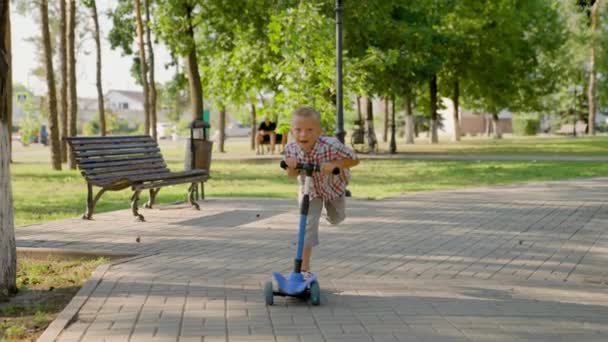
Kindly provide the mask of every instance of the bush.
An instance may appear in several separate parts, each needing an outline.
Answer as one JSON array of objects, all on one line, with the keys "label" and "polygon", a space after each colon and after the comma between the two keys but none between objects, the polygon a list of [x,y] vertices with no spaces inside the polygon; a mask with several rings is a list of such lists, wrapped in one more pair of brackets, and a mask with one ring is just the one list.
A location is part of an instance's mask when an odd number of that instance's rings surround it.
[{"label": "bush", "polygon": [[25,146],[32,142],[36,137],[36,135],[39,130],[41,126],[41,122],[39,118],[34,116],[30,114],[26,114],[24,118],[20,121],[19,130],[20,135],[22,144]]},{"label": "bush", "polygon": [[513,135],[528,136],[536,135],[540,127],[540,121],[538,118],[530,116],[513,116]]},{"label": "bush", "polygon": [[[139,124],[141,125],[141,131],[139,126],[136,128],[130,128],[128,120],[120,117],[116,114],[108,111],[107,110],[105,114],[106,124],[106,134],[129,134],[137,132],[143,132],[143,124]],[[93,136],[100,135],[100,127],[99,116],[95,115],[90,121],[86,122],[83,126],[83,131],[84,135],[89,136]]]}]

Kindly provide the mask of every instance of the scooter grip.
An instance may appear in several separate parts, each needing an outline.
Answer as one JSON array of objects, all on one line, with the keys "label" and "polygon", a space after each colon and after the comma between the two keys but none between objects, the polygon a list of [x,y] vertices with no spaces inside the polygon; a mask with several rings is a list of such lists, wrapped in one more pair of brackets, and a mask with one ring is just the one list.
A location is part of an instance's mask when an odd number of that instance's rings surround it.
[{"label": "scooter grip", "polygon": [[340,169],[337,167],[335,167],[332,171],[333,174],[335,175],[339,175],[340,173]]},{"label": "scooter grip", "polygon": [[280,163],[280,167],[283,169],[287,169],[287,165],[285,161],[283,159]]}]

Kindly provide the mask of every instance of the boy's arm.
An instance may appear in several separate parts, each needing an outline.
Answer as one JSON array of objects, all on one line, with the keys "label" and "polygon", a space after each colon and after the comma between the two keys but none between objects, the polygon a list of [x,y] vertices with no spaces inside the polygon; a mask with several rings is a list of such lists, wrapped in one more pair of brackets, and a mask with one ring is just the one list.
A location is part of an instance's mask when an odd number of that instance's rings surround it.
[{"label": "boy's arm", "polygon": [[359,164],[359,161],[355,153],[348,147],[336,140],[332,146],[333,152],[337,157],[336,159],[324,164],[321,171],[325,174],[330,174],[336,166],[341,169],[348,169],[353,167]]},{"label": "boy's arm", "polygon": [[326,163],[321,166],[321,169],[322,173],[327,174],[331,174],[333,170],[337,167],[341,169],[348,169],[353,167],[359,164],[359,160],[357,159],[339,159],[341,160],[336,160]]},{"label": "boy's arm", "polygon": [[295,154],[293,150],[291,145],[287,145],[285,149],[285,156],[284,160],[285,162],[288,166],[286,170],[287,171],[287,175],[291,177],[296,177],[300,174],[299,173],[296,169],[297,161],[295,157]]}]

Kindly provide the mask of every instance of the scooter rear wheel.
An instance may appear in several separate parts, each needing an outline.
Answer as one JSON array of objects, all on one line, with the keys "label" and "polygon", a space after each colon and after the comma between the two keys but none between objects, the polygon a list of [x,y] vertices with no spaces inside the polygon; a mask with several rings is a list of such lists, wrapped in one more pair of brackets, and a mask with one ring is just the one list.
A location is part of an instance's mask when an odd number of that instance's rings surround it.
[{"label": "scooter rear wheel", "polygon": [[310,301],[313,306],[316,306],[320,304],[320,287],[318,282],[316,281],[315,281],[310,284],[309,292],[310,290]]},{"label": "scooter rear wheel", "polygon": [[274,295],[273,290],[273,285],[272,280],[268,280],[265,285],[264,290],[265,301],[266,305],[273,305],[273,299]]}]

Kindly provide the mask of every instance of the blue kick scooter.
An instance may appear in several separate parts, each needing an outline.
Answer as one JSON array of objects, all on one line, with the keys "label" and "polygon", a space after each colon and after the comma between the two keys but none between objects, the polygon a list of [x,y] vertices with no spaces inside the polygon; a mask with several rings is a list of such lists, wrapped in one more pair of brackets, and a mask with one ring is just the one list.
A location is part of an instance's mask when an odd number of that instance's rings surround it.
[{"label": "blue kick scooter", "polygon": [[[273,305],[274,295],[295,297],[303,299],[309,299],[312,305],[320,305],[320,288],[316,274],[312,273],[310,277],[305,280],[301,272],[303,247],[310,202],[309,194],[312,184],[312,173],[320,171],[320,165],[316,164],[302,164],[298,163],[296,169],[300,171],[305,171],[306,173],[304,192],[301,204],[300,213],[299,231],[296,250],[296,256],[294,262],[294,271],[286,278],[281,274],[277,272],[273,272],[273,276],[279,286],[276,292],[273,288],[273,284],[272,280],[267,281],[264,288],[265,302],[268,305]],[[340,169],[336,168],[331,172],[335,175],[340,174]],[[283,169],[287,168],[286,162],[282,161],[280,165]]]}]

